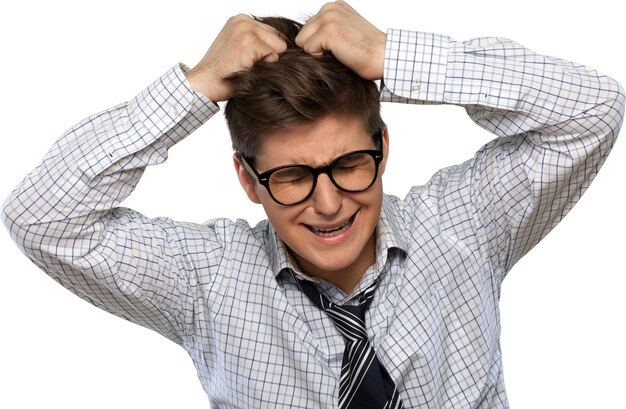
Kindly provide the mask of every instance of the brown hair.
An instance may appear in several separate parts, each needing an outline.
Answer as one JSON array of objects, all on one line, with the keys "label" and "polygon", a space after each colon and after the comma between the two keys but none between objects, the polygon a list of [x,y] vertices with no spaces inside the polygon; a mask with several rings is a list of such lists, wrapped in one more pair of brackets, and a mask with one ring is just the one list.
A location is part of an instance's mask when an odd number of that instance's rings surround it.
[{"label": "brown hair", "polygon": [[315,56],[307,54],[295,44],[295,38],[303,24],[286,18],[278,17],[255,18],[259,21],[272,26],[287,43],[287,50],[281,54],[276,62],[257,61],[250,70],[236,73],[227,78],[233,89],[231,97],[226,104],[225,115],[231,135],[233,149],[248,158],[253,159],[260,149],[261,138],[271,132],[287,128],[293,128],[311,123],[329,115],[351,116],[362,119],[365,130],[373,135],[384,126],[380,113],[379,93],[375,83],[360,77],[341,63],[331,53]]}]

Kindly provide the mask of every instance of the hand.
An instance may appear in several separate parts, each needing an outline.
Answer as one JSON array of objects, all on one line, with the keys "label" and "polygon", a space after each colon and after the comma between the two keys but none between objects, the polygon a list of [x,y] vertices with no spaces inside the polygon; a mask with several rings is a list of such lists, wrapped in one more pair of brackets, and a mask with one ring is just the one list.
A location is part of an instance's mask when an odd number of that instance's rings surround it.
[{"label": "hand", "polygon": [[362,17],[344,1],[337,1],[323,6],[320,11],[305,24],[296,38],[296,44],[301,47],[309,54],[320,54],[325,51],[329,51],[341,62],[363,78],[370,80],[382,79],[383,75],[383,66],[386,43],[386,33],[382,32]]},{"label": "hand", "polygon": [[187,78],[194,90],[202,93],[210,100],[214,102],[227,100],[233,91],[224,79],[234,73],[251,68],[254,63],[262,59],[269,61],[274,61],[278,59],[278,54],[286,50],[287,46],[284,40],[280,38],[272,28],[255,20],[249,16],[241,14],[230,18],[220,32],[200,62],[192,69],[186,73]]}]

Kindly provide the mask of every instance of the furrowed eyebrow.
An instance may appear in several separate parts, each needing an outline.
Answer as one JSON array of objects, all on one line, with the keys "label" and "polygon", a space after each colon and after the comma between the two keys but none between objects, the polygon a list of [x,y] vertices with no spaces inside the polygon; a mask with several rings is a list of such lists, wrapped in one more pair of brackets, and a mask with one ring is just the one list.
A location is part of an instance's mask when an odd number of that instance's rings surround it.
[{"label": "furrowed eyebrow", "polygon": [[302,165],[290,165],[290,166],[286,168],[280,169],[276,172],[273,173],[273,175],[278,173],[281,177],[289,177],[306,175],[306,174],[310,173],[309,168],[308,166]]},{"label": "furrowed eyebrow", "polygon": [[364,149],[359,149],[345,152],[336,156],[329,161],[327,161],[319,165],[315,165],[304,163],[290,163],[270,168],[267,170],[259,173],[263,173],[282,167],[299,166],[303,166],[315,169],[320,168],[326,167],[340,158],[344,156],[359,152],[368,151],[381,151],[377,148],[362,148]]}]

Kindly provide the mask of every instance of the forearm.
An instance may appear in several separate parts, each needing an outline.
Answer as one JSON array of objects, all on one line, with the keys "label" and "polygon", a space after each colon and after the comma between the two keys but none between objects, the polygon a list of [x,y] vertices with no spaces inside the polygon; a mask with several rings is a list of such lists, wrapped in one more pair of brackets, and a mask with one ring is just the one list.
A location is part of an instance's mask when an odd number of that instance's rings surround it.
[{"label": "forearm", "polygon": [[[192,132],[210,117],[217,108],[198,99],[195,94],[184,86],[184,76],[179,68],[174,68],[132,100],[87,118],[73,127],[55,142],[39,166],[24,179],[5,202],[3,213],[5,223],[18,242],[25,227],[57,222],[64,223],[81,218],[86,225],[118,205],[130,194],[140,178],[146,166],[158,164],[166,160],[169,148]],[[32,233],[32,226],[27,229]]]},{"label": "forearm", "polygon": [[[466,238],[476,252],[487,249],[487,256],[502,271],[508,271],[513,264],[549,232],[570,210],[592,181],[613,146],[623,120],[624,92],[614,80],[586,67],[555,58],[538,55],[507,39],[485,38],[457,44],[446,36],[390,30],[386,54],[385,75],[381,96],[383,101],[423,104],[454,104],[463,106],[477,124],[498,136],[460,166],[440,171],[436,177],[445,181],[445,197],[457,197],[456,210],[450,214],[451,220],[466,220],[469,227],[463,230],[450,221],[450,233],[465,239],[465,231],[480,231],[480,235]],[[436,206],[445,206],[442,199]]]},{"label": "forearm", "polygon": [[[618,131],[623,118],[624,92],[617,82],[587,67],[556,58],[538,55],[510,40],[501,38],[480,38],[458,43],[443,35],[389,29],[385,59],[385,73],[381,97],[383,101],[414,103],[444,103],[465,106],[474,121],[499,136],[516,135],[573,120],[597,116],[599,125],[612,131]],[[511,124],[498,123],[504,114]],[[557,127],[548,133],[560,133]]]},{"label": "forearm", "polygon": [[190,91],[179,68],[175,68],[156,81],[134,99],[81,121],[55,142],[40,165],[23,180],[4,203],[2,217],[12,237],[24,253],[36,264],[74,293],[108,311],[159,331],[173,340],[180,335],[180,328],[173,329],[172,317],[153,309],[165,308],[153,300],[145,306],[145,297],[151,297],[152,279],[164,292],[172,294],[172,303],[182,303],[184,298],[174,296],[185,290],[186,284],[176,260],[184,251],[171,249],[170,237],[180,228],[171,221],[154,222],[133,210],[116,208],[134,189],[146,166],[160,163],[166,160],[169,148],[192,132],[212,115],[218,108]]}]

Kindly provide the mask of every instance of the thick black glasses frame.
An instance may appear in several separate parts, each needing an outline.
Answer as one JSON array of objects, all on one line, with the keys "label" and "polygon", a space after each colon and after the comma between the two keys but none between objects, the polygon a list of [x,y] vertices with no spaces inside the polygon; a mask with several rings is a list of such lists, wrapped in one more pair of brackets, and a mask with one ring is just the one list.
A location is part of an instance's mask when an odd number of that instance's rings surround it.
[{"label": "thick black glasses frame", "polygon": [[[292,206],[303,202],[309,198],[315,190],[317,184],[318,176],[323,173],[327,175],[335,187],[342,191],[350,193],[355,193],[364,191],[370,188],[377,179],[379,166],[383,158],[383,152],[380,150],[358,150],[346,153],[336,158],[327,165],[314,168],[310,166],[302,164],[292,164],[276,167],[260,173],[249,163],[250,161],[242,155],[239,155],[245,164],[255,175],[260,184],[264,186],[272,198],[275,202],[284,206]],[[310,170],[313,175],[313,182],[310,192],[302,199],[296,202],[287,204],[280,201],[275,198],[269,186],[271,175],[275,172],[284,169],[293,167],[306,168]],[[375,169],[374,176],[370,184],[366,187],[361,189],[355,190],[346,189],[340,186],[334,179],[331,172],[333,165],[344,158],[354,154],[368,154],[373,158],[375,165]],[[377,134],[379,138],[379,143],[382,148],[382,129]]]}]

